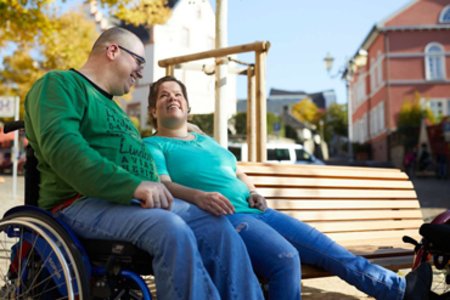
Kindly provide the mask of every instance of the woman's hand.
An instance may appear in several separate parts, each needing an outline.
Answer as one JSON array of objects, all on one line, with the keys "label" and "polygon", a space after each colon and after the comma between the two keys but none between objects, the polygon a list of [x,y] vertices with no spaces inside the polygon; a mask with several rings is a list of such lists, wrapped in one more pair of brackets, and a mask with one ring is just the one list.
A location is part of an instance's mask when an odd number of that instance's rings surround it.
[{"label": "woman's hand", "polygon": [[188,132],[194,132],[199,134],[206,135],[200,128],[201,127],[199,127],[195,124],[187,122],[187,126]]},{"label": "woman's hand", "polygon": [[229,214],[234,214],[234,208],[230,201],[226,197],[221,194],[217,192],[207,192],[199,191],[195,198],[195,202],[197,206],[210,213],[214,215],[219,216]]},{"label": "woman's hand", "polygon": [[251,191],[248,200],[250,207],[260,209],[258,210],[264,211],[267,209],[267,205],[265,197],[261,195],[254,191]]}]

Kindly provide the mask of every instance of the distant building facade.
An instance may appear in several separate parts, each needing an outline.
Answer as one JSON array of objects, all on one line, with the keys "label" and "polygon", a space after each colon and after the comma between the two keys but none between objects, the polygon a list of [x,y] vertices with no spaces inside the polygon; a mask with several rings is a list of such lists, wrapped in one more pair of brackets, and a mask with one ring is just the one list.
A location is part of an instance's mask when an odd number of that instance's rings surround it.
[{"label": "distant building facade", "polygon": [[[286,106],[290,112],[292,106],[297,103],[304,99],[308,99],[315,103],[316,106],[320,109],[325,109],[331,105],[332,103],[336,103],[336,95],[334,90],[329,90],[313,93],[307,93],[303,91],[290,91],[271,88],[269,94],[267,101],[267,112],[270,112],[280,116],[285,112]],[[247,112],[247,99],[240,99],[237,103],[237,112]]]},{"label": "distant building facade", "polygon": [[430,107],[436,116],[450,116],[450,0],[417,0],[410,3],[386,19],[375,25],[360,47],[368,52],[368,59],[365,66],[348,68],[347,71],[353,75],[349,77],[349,92],[351,104],[353,125],[352,130],[354,142],[362,143],[370,143],[372,159],[379,161],[391,161],[389,135],[397,129],[397,117],[404,101],[411,101],[419,94],[421,103]]},{"label": "distant building facade", "polygon": [[[180,0],[172,2],[172,15],[164,25],[155,25],[149,30],[143,27],[122,26],[137,34],[143,41],[145,46],[145,57],[147,62],[144,68],[142,79],[138,80],[137,84],[131,95],[131,99],[121,99],[120,104],[130,116],[136,117],[139,121],[141,128],[146,128],[148,119],[147,110],[147,101],[150,84],[165,75],[165,69],[158,66],[158,60],[210,50],[215,48],[215,16],[209,1],[200,1]],[[186,84],[191,108],[191,114],[204,114],[214,112],[215,102],[215,76],[207,75],[202,70],[202,65],[213,66],[214,60],[204,60],[181,65],[175,68],[174,76]],[[228,100],[231,104],[226,106],[231,110],[227,114],[231,116],[235,111],[236,95],[236,75],[230,74],[227,81]],[[95,17],[97,23],[101,25],[98,29],[103,30],[108,27],[101,18]]]}]

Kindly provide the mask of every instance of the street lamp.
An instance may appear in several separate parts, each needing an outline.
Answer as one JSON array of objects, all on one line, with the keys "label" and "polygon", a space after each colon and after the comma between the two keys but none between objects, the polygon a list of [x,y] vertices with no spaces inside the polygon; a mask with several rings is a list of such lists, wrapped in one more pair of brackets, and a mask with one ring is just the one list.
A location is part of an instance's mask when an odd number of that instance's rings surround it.
[{"label": "street lamp", "polygon": [[331,73],[333,66],[334,61],[334,57],[329,53],[325,56],[324,61],[325,67],[330,77],[331,78],[335,78],[338,76],[345,80],[346,88],[347,99],[347,103],[348,131],[348,158],[351,162],[353,159],[353,136],[352,107],[352,100],[350,86],[350,82],[355,71],[357,67],[361,67],[367,65],[367,58],[368,54],[366,50],[360,49],[356,55],[351,59],[346,61],[345,65],[340,69],[339,69],[337,73],[333,75]]},{"label": "street lamp", "polygon": [[326,70],[330,75],[331,70],[333,66],[334,61],[334,57],[328,52],[324,59],[323,58],[325,65]]}]

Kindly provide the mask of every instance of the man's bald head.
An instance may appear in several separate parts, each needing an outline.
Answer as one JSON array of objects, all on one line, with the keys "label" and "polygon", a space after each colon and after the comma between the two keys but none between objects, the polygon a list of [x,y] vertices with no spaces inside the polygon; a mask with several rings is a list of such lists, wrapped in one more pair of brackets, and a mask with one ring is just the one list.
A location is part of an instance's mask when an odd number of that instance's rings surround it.
[{"label": "man's bald head", "polygon": [[98,38],[94,44],[87,61],[79,71],[101,88],[112,95],[119,96],[128,93],[131,87],[136,84],[136,81],[142,77],[142,73],[145,62],[145,48],[143,42],[133,33],[125,29],[118,27],[113,27],[103,32]]},{"label": "man's bald head", "polygon": [[136,42],[141,43],[143,42],[133,33],[125,29],[118,27],[112,27],[101,34],[93,45],[92,52],[93,53],[99,52],[100,50],[104,50],[104,47],[110,44],[115,43],[123,46],[127,46]]}]

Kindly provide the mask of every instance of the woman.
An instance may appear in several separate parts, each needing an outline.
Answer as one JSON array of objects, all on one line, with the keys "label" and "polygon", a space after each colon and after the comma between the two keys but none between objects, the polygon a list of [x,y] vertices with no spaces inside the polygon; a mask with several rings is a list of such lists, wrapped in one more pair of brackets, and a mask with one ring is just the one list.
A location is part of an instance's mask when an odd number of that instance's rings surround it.
[{"label": "woman", "polygon": [[239,232],[247,247],[256,274],[268,282],[270,299],[300,299],[300,260],[304,263],[318,266],[340,277],[364,292],[379,299],[426,299],[431,283],[431,270],[425,267],[403,278],[388,270],[370,263],[366,259],[354,255],[312,227],[289,216],[267,207],[264,197],[259,195],[246,175],[237,169],[235,157],[209,137],[204,135],[188,132],[187,121],[189,110],[186,86],[174,77],[165,76],[150,86],[149,103],[149,114],[158,131],[153,137],[144,139],[150,150],[155,161],[161,180],[175,197],[184,199],[215,215],[225,215]]}]

